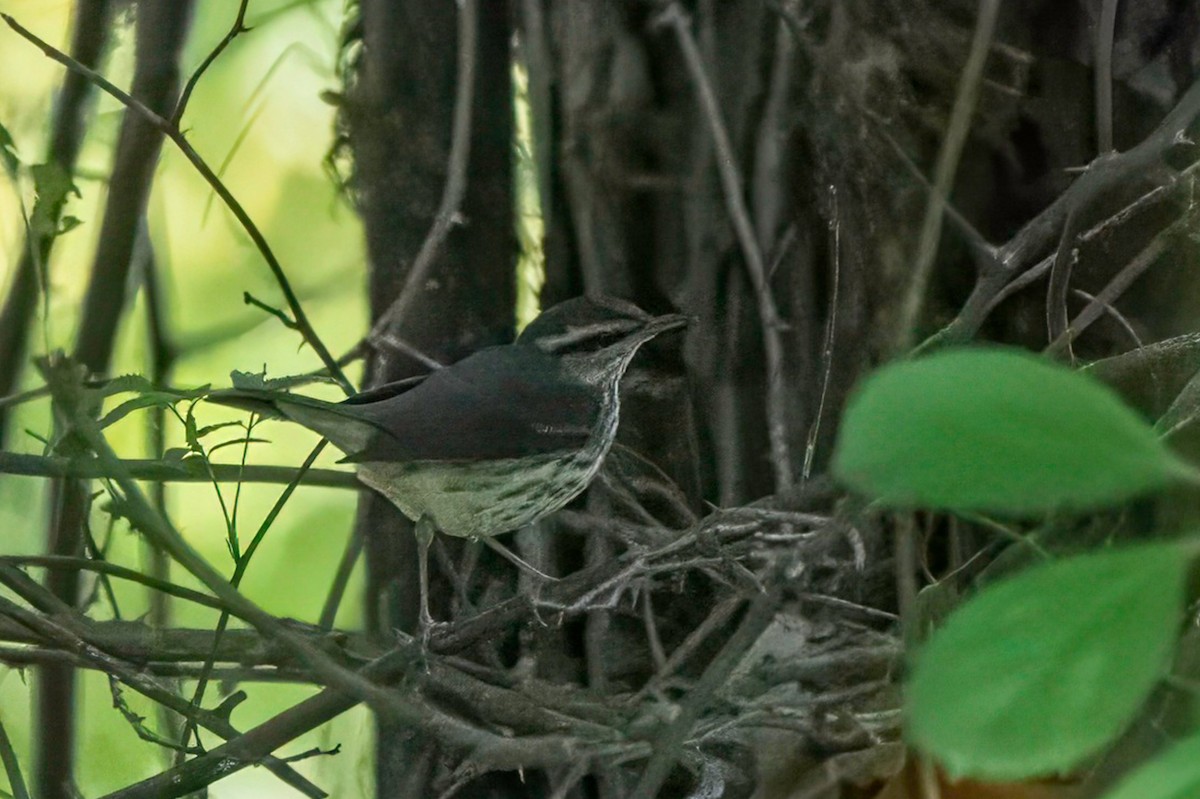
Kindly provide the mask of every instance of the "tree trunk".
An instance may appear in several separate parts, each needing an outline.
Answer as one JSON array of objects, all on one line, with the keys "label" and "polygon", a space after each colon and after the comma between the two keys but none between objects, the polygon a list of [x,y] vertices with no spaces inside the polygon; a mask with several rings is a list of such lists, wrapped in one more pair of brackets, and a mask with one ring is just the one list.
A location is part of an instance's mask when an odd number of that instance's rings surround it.
[{"label": "tree trunk", "polygon": [[[435,222],[447,182],[456,92],[460,21],[456,4],[430,0],[401,3],[384,0],[366,0],[361,5],[362,52],[343,111],[356,168],[351,183],[365,222],[371,274],[370,292],[373,321],[378,321],[405,291],[411,268]],[[466,196],[443,244],[437,251],[429,275],[405,297],[405,314],[388,326],[385,334],[439,362],[452,363],[480,347],[512,340],[515,316],[515,245],[511,167],[513,124],[510,49],[511,28],[508,4],[499,0],[478,3]],[[366,542],[368,615],[373,633],[386,638],[392,628],[415,631],[417,614],[415,546],[410,524],[386,501],[364,492],[357,527]],[[380,796],[431,796],[430,782],[437,748],[403,728],[379,722],[377,745],[377,791]],[[369,358],[369,384],[376,385],[426,371],[427,367],[384,343],[376,347]],[[450,583],[436,578],[430,590],[434,613],[449,607]],[[456,556],[462,546],[446,546]]]},{"label": "tree trunk", "polygon": [[[104,375],[108,370],[119,322],[125,307],[134,249],[164,135],[136,111],[127,110],[123,118],[98,245],[85,298],[75,351],[76,358],[93,374]],[[168,116],[179,92],[179,60],[191,18],[191,0],[156,0],[139,4],[136,31],[136,51],[132,95],[158,115]],[[37,694],[38,761],[34,769],[38,795],[46,799],[74,796],[75,674],[71,666],[57,665],[40,669]],[[51,493],[52,508],[47,548],[49,554],[78,557],[84,555],[91,493],[90,483],[72,480],[54,482]],[[67,570],[51,570],[46,577],[47,587],[65,604],[74,608],[79,600],[79,573]]]}]

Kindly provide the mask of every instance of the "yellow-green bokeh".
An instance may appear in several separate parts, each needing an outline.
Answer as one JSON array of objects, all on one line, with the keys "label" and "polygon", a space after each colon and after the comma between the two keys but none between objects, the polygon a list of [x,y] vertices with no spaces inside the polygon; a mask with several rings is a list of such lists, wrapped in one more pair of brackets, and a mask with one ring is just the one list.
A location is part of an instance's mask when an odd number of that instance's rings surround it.
[{"label": "yellow-green bokeh", "polygon": [[[189,140],[214,168],[224,162],[223,179],[263,229],[322,338],[336,354],[351,348],[366,326],[365,272],[360,224],[320,168],[332,139],[333,109],[319,98],[322,91],[338,88],[335,67],[342,1],[253,0],[247,20],[255,30],[238,38],[199,84],[185,120]],[[274,307],[285,303],[261,256],[189,164],[167,144],[147,211],[155,256],[161,264],[172,338],[182,351],[172,381],[180,386],[226,383],[231,369],[290,375],[320,366],[313,353],[275,319],[241,302],[245,290]],[[248,595],[272,612],[314,621],[353,522],[354,492],[303,488],[292,497],[249,568],[243,587]],[[84,223],[58,241],[51,261],[50,313],[37,321],[33,355],[72,344],[99,227],[112,151],[123,112],[116,100],[101,97],[80,158],[79,197],[65,211]],[[106,678],[93,672],[81,681],[80,787],[84,795],[97,795],[158,771],[168,762],[162,750],[140,740],[113,708]],[[0,122],[11,132],[25,166],[43,161],[52,101],[63,70],[4,27],[0,32]],[[338,796],[370,795],[370,723],[359,709],[286,747],[283,754],[342,743],[340,756],[305,760],[296,767]],[[233,568],[225,546],[225,523],[212,485],[172,485],[168,490],[169,512],[193,546],[229,574]],[[5,532],[5,554],[43,550],[46,485],[40,479],[0,477],[0,524]],[[22,246],[21,202],[32,207],[32,184],[26,174],[18,187],[0,179],[0,282],[7,286]],[[31,765],[28,676],[0,667],[0,716],[28,773]],[[68,48],[71,3],[57,0],[0,0],[1,10],[56,46]],[[190,72],[226,32],[238,7],[233,1],[200,3],[184,62]],[[251,447],[249,462],[300,464],[317,439],[301,431],[266,423],[255,432],[273,443]],[[250,684],[250,699],[235,711],[232,721],[243,729],[261,721],[314,691],[313,687]],[[148,369],[144,299],[138,292],[121,331],[113,370],[144,373]],[[249,769],[212,787],[213,797],[295,795],[262,769]],[[238,529],[247,542],[283,487],[246,485],[239,502]],[[103,70],[115,83],[126,86],[132,66],[132,20],[122,19]],[[46,435],[51,422],[44,402],[22,407],[11,447],[37,453],[41,445],[23,429]],[[124,457],[145,457],[146,416],[136,413],[110,429],[111,441]],[[110,560],[144,568],[143,544],[121,523],[111,531]],[[143,589],[117,582],[116,591],[123,618],[136,618],[148,608]],[[347,628],[359,625],[360,576],[356,574],[338,622]],[[209,628],[214,614],[175,602],[175,623]],[[149,703],[127,689],[125,698],[155,726],[158,716]],[[200,405],[196,413],[203,424],[235,417]],[[91,518],[94,533],[108,537],[108,517],[97,507]],[[169,446],[183,446],[180,425],[171,423]],[[242,450],[231,446],[218,459],[235,461]],[[176,569],[171,578],[187,586],[195,583]],[[237,433],[227,429],[205,443],[214,444]],[[331,466],[338,456],[331,451],[318,465]],[[104,603],[93,610],[102,618],[110,612]],[[209,694],[210,707],[221,696],[215,687]],[[222,486],[230,503],[233,485]]]}]

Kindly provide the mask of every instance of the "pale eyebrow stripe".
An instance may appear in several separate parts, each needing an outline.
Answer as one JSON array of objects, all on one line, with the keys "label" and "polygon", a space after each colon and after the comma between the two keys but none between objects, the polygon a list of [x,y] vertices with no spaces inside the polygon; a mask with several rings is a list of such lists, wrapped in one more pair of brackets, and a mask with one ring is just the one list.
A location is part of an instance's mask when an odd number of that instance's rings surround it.
[{"label": "pale eyebrow stripe", "polygon": [[537,339],[535,344],[548,351],[554,351],[580,342],[592,337],[609,333],[623,333],[632,332],[637,326],[629,320],[611,320],[595,323],[587,326],[570,328],[564,333]]}]

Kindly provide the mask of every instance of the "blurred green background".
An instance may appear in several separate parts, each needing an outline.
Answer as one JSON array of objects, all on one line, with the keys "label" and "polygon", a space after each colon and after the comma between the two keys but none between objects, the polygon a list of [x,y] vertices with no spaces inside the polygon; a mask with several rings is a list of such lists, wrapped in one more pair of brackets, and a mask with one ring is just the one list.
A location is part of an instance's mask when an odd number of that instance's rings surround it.
[{"label": "blurred green background", "polygon": [[[335,68],[343,0],[253,0],[247,20],[254,30],[238,38],[201,81],[184,121],[190,140],[211,165],[224,165],[223,179],[265,232],[317,329],[335,355],[349,350],[366,329],[365,270],[360,223],[321,168],[332,139],[334,109],[319,98],[322,91],[339,89]],[[149,209],[150,236],[163,271],[172,337],[182,350],[173,381],[176,385],[227,384],[231,369],[293,375],[320,366],[312,352],[274,318],[242,303],[243,291],[280,308],[284,303],[268,269],[236,223],[183,158],[168,143],[165,147]],[[304,488],[294,494],[250,566],[242,589],[270,612],[315,621],[352,524],[355,494],[344,490]],[[49,314],[36,320],[34,351],[71,346],[95,243],[122,107],[101,94],[80,161],[79,191],[64,211],[84,223],[58,240],[52,257]],[[163,750],[142,741],[114,709],[105,677],[89,672],[81,683],[80,789],[87,797],[112,790],[161,770],[169,761]],[[5,27],[0,32],[0,121],[11,133],[24,166],[42,162],[53,98],[64,71]],[[360,707],[280,751],[284,755],[341,744],[341,755],[304,760],[296,767],[336,797],[371,796],[370,719]],[[0,476],[0,526],[5,554],[42,552],[46,509],[45,480]],[[228,574],[234,568],[225,544],[225,524],[212,485],[169,485],[168,496],[172,517],[196,548]],[[30,675],[0,666],[0,714],[28,776],[30,766]],[[19,186],[0,180],[0,285],[8,285],[23,242],[20,198],[31,208],[32,182],[25,173]],[[71,3],[66,0],[0,0],[0,9],[61,49],[68,49]],[[227,31],[239,5],[233,0],[211,0],[198,4],[184,67],[190,72]],[[272,443],[250,447],[249,462],[299,465],[317,440],[305,431],[268,423],[255,431]],[[250,699],[233,713],[234,724],[245,730],[315,691],[311,687],[249,684]],[[145,313],[139,297],[122,327],[114,372],[147,372]],[[110,560],[144,568],[143,547],[123,523],[111,528],[98,502],[91,521],[94,535],[110,539]],[[249,769],[212,787],[214,797],[296,795],[262,769]],[[246,485],[236,514],[243,541],[250,537],[283,487]],[[45,401],[22,406],[11,440],[14,450],[40,453],[41,444],[24,430],[45,436],[51,424]],[[127,85],[132,66],[132,19],[120,19],[104,72],[119,85]],[[146,417],[135,413],[108,430],[114,446],[126,457],[146,457]],[[137,618],[148,608],[142,588],[115,582],[122,617]],[[337,622],[343,628],[360,623],[361,574],[355,574]],[[212,627],[216,614],[175,602],[176,625]],[[154,708],[127,690],[126,699],[155,727],[158,717]],[[196,409],[201,425],[234,417],[212,406]],[[183,446],[180,425],[171,423],[167,446]],[[228,447],[216,459],[236,462],[242,448]],[[98,618],[112,614],[103,600],[91,609]],[[330,466],[338,456],[331,448],[318,465]],[[207,694],[209,707],[219,698],[215,685]],[[171,579],[193,585],[177,568]]]}]

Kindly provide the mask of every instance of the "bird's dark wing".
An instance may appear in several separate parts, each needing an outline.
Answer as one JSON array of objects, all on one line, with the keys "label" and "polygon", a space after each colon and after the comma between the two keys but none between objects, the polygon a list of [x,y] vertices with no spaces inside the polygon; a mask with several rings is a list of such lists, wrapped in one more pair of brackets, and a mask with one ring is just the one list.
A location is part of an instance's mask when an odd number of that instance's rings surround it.
[{"label": "bird's dark wing", "polygon": [[414,376],[380,385],[371,389],[358,393],[338,404],[348,409],[358,405],[367,405],[391,398],[406,392],[417,386],[429,376],[428,373]]},{"label": "bird's dark wing", "polygon": [[574,449],[585,445],[599,407],[589,388],[560,374],[558,361],[533,347],[511,346],[487,348],[451,366],[431,373],[423,381],[400,392],[392,392],[373,402],[354,401],[354,414],[371,420],[378,432],[363,450],[350,455],[346,460],[359,462],[380,461],[433,460],[471,461],[515,457]]},{"label": "bird's dark wing", "polygon": [[226,389],[210,392],[205,399],[211,402],[253,412],[267,419],[289,419],[323,435],[344,452],[351,453],[361,450],[379,432],[373,419],[357,411],[356,406],[329,402],[295,393],[262,389]]}]

